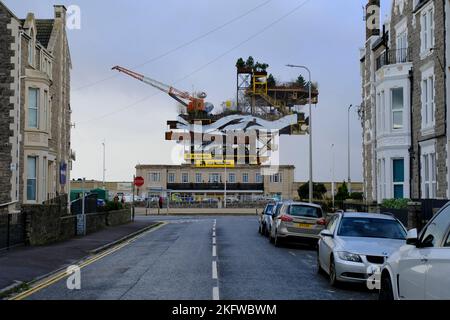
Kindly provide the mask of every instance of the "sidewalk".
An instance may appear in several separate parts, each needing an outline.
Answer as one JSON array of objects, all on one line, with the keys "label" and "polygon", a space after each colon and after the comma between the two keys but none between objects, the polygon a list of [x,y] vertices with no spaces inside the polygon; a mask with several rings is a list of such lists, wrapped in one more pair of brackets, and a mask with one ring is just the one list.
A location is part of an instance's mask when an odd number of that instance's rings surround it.
[{"label": "sidewalk", "polygon": [[28,282],[75,263],[88,256],[95,250],[112,243],[139,231],[144,231],[157,223],[153,221],[140,220],[124,225],[114,227],[110,227],[87,236],[74,238],[63,242],[41,247],[22,247],[0,252],[0,291],[5,288],[18,283]]}]

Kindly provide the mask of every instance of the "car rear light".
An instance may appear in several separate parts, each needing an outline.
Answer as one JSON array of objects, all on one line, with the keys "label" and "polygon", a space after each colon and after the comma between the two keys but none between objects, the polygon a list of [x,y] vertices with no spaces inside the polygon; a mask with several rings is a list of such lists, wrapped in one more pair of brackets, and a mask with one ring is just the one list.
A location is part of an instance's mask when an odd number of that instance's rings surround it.
[{"label": "car rear light", "polygon": [[280,217],[281,221],[286,222],[291,222],[294,220],[290,217],[285,215],[281,215]]},{"label": "car rear light", "polygon": [[316,223],[319,225],[324,225],[325,227],[326,223],[326,219],[325,218],[321,218],[319,219],[318,219]]}]

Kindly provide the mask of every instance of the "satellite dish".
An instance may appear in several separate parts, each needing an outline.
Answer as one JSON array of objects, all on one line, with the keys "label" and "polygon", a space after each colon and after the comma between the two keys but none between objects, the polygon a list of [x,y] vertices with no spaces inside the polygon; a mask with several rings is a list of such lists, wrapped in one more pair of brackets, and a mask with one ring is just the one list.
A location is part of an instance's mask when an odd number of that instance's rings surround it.
[{"label": "satellite dish", "polygon": [[205,110],[207,113],[211,113],[214,108],[214,105],[213,104],[209,102],[205,102]]},{"label": "satellite dish", "polygon": [[208,96],[207,95],[205,92],[201,92],[197,94],[197,97],[203,99],[204,99]]}]

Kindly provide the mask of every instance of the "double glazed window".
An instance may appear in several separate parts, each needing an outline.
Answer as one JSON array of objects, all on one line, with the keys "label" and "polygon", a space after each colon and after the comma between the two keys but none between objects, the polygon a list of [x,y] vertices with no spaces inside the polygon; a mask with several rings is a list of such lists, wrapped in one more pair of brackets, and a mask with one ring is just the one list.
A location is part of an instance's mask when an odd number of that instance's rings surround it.
[{"label": "double glazed window", "polygon": [[428,128],[433,126],[435,121],[434,117],[435,112],[434,91],[435,91],[434,84],[434,79],[433,75],[425,78],[422,82],[422,128]]},{"label": "double glazed window", "polygon": [[249,177],[248,173],[243,173],[242,179],[243,181],[243,183],[248,183],[249,181]]},{"label": "double glazed window", "polygon": [[405,198],[404,197],[404,159],[393,159],[392,163],[393,167],[393,188],[394,198],[399,199]]},{"label": "double glazed window", "polygon": [[425,9],[422,14],[421,17],[421,51],[424,55],[425,54],[432,48],[433,48],[435,42],[434,31],[434,10],[431,6],[431,8]]},{"label": "double glazed window", "polygon": [[37,199],[37,157],[30,156],[28,157],[27,158],[27,200],[32,201],[36,201]]},{"label": "double glazed window", "polygon": [[182,173],[182,183],[189,183],[189,177],[188,173]]},{"label": "double glazed window", "polygon": [[196,173],[195,175],[195,179],[196,183],[202,183],[202,174],[200,173]]},{"label": "double glazed window", "polygon": [[235,183],[236,181],[236,175],[234,173],[230,173],[229,175],[228,182],[231,183]]},{"label": "double glazed window", "polygon": [[209,175],[209,182],[212,183],[219,183],[220,181],[220,175],[217,173],[213,173]]},{"label": "double glazed window", "polygon": [[422,155],[423,177],[423,198],[427,199],[431,199],[436,198],[437,189],[436,174],[436,157],[435,153],[430,153]]},{"label": "double glazed window", "polygon": [[39,89],[33,88],[29,88],[28,91],[28,127],[30,128],[39,129]]},{"label": "double glazed window", "polygon": [[256,173],[255,178],[256,183],[262,183],[263,181],[262,175],[260,173]]},{"label": "double glazed window", "polygon": [[404,99],[403,88],[395,88],[391,90],[391,96],[392,106],[391,104],[392,112],[392,129],[402,129],[403,127],[403,117]]},{"label": "double glazed window", "polygon": [[153,182],[160,182],[161,180],[161,174],[157,172],[154,172],[150,173],[150,181]]},{"label": "double glazed window", "polygon": [[168,183],[175,183],[175,173],[168,173]]}]

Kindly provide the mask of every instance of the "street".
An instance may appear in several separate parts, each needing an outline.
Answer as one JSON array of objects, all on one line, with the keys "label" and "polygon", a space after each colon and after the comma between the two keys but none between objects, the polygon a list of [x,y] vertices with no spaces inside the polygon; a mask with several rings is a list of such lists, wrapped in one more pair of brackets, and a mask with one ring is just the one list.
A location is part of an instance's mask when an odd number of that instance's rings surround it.
[{"label": "street", "polygon": [[81,290],[68,290],[66,284],[66,278],[60,280],[27,297],[34,300],[49,299],[109,299],[206,300],[217,299],[224,300],[245,299],[258,300],[269,299],[273,300],[332,299],[348,300],[355,299],[376,299],[376,293],[366,290],[364,286],[345,285],[337,289],[330,287],[325,276],[316,273],[316,252],[312,248],[288,244],[278,249],[256,231],[258,225],[256,216],[208,217],[165,217],[137,217],[137,219],[148,219],[168,222],[166,224],[142,235],[122,248],[88,265],[81,269]]}]

